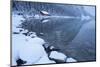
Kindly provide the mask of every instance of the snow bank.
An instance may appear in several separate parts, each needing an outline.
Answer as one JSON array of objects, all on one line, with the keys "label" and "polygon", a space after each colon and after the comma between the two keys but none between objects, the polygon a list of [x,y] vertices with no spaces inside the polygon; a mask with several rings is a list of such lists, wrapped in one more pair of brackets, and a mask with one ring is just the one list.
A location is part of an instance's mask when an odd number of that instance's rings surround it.
[{"label": "snow bank", "polygon": [[[55,63],[52,61],[50,61],[42,45],[46,42],[42,39],[36,36],[36,34],[31,35],[31,36],[26,36],[21,33],[19,34],[12,34],[12,65],[17,65],[16,61],[19,57],[20,58],[25,61],[27,61],[27,63],[25,65],[33,64],[38,63],[36,64],[49,63]],[[17,15],[13,14],[12,17],[12,24],[13,30],[11,31],[15,32],[19,32],[19,28],[15,28],[18,26],[22,23],[21,20],[24,20],[22,16],[21,15]],[[34,38],[31,38],[32,35],[33,36],[34,35]],[[23,32],[25,32],[24,30]]]},{"label": "snow bank", "polygon": [[44,54],[45,56],[45,51],[42,45],[44,43],[45,43],[43,39],[42,41],[42,39],[37,37],[33,38],[33,39],[29,37],[28,39],[28,37],[21,34],[16,34],[18,35],[13,35],[12,46],[12,53],[13,63],[15,66],[15,62],[18,57],[19,57],[23,60],[27,61],[27,64],[33,64],[37,62]]},{"label": "snow bank", "polygon": [[46,42],[42,39],[36,36],[33,38],[29,37],[31,36],[26,36],[22,34],[13,34],[12,37],[13,41],[12,39],[12,64],[15,65],[16,65],[16,61],[19,57],[20,58],[25,61],[26,61],[28,62],[24,65],[35,64],[39,64],[52,63],[56,63],[53,61],[49,60],[49,59],[42,45]]}]

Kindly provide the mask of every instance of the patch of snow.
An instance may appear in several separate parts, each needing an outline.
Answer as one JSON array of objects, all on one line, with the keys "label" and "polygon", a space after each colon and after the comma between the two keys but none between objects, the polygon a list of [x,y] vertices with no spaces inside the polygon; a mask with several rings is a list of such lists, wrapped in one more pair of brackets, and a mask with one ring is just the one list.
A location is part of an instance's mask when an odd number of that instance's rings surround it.
[{"label": "patch of snow", "polygon": [[67,58],[66,62],[77,62],[77,60],[73,58]]},{"label": "patch of snow", "polygon": [[35,19],[39,19],[40,17],[37,13],[34,17]]},{"label": "patch of snow", "polygon": [[56,47],[52,46],[50,48],[51,50],[55,48]]},{"label": "patch of snow", "polygon": [[56,51],[53,51],[51,52],[49,57],[54,59],[63,60],[64,60],[68,57],[64,54]]},{"label": "patch of snow", "polygon": [[27,33],[29,31],[27,30],[21,29],[23,30],[19,33]]},{"label": "patch of snow", "polygon": [[39,11],[43,14],[47,15],[50,14],[46,11]]},{"label": "patch of snow", "polygon": [[12,24],[13,26],[17,26],[23,22],[20,21],[25,19],[23,17],[16,14],[13,14],[12,17]]},{"label": "patch of snow", "polygon": [[33,16],[27,15],[24,16],[27,18],[31,18]]},{"label": "patch of snow", "polygon": [[18,30],[17,29],[16,27],[18,27],[22,22],[20,21],[25,19],[23,17],[16,14],[13,14],[12,17],[12,30],[13,32]]}]

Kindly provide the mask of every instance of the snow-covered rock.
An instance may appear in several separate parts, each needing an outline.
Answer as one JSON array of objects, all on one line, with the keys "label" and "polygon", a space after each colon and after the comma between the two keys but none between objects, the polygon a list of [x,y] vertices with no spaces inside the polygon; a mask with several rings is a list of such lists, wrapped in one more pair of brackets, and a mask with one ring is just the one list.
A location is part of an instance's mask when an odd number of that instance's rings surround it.
[{"label": "snow-covered rock", "polygon": [[50,46],[50,48],[51,50],[55,48],[54,46]]},{"label": "snow-covered rock", "polygon": [[48,15],[50,14],[46,11],[39,11],[44,15]]},{"label": "snow-covered rock", "polygon": [[66,62],[77,62],[77,60],[73,58],[67,58]]},{"label": "snow-covered rock", "polygon": [[53,59],[56,59],[66,61],[64,60],[68,57],[66,55],[60,52],[54,51],[51,52],[49,57]]}]

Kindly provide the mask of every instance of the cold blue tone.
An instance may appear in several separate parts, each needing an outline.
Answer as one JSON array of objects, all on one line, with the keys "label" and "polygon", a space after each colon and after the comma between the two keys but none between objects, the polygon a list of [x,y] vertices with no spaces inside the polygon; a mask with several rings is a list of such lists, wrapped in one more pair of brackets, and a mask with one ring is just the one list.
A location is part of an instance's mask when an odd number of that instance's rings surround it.
[{"label": "cold blue tone", "polygon": [[[12,4],[12,44],[12,65],[17,65],[16,61],[16,57],[17,59],[19,58],[26,61],[26,64],[22,64],[25,65],[40,64],[59,63],[65,63],[76,62],[80,62],[95,61],[96,59],[96,15],[95,6],[91,5],[92,6],[80,5],[71,5],[54,3],[50,3],[34,2],[17,1],[13,1]],[[27,32],[21,33],[19,35],[19,28],[21,28],[25,30],[27,30]],[[35,32],[31,34],[36,38],[32,38],[30,34],[30,32]],[[41,57],[45,57],[40,60],[38,59]],[[38,61],[35,61],[36,60]]]}]

